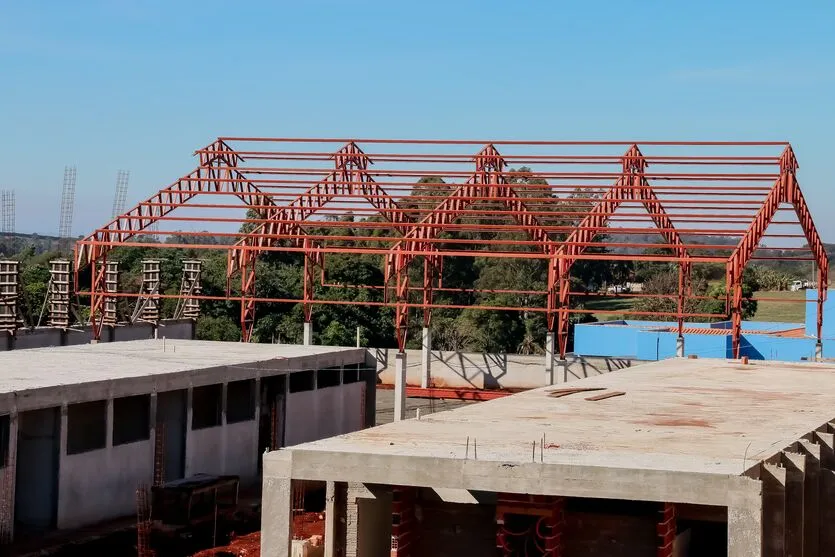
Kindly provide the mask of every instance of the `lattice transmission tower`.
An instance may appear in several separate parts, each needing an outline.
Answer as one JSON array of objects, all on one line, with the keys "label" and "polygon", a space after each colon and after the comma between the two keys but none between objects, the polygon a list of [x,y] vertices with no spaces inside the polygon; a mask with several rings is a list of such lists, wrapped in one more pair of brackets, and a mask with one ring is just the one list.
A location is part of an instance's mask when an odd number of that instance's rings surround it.
[{"label": "lattice transmission tower", "polygon": [[15,234],[15,194],[14,190],[0,190],[0,232],[7,234]]},{"label": "lattice transmission tower", "polygon": [[62,194],[59,227],[59,236],[62,240],[71,238],[72,224],[76,183],[76,170],[75,166],[65,166]]},{"label": "lattice transmission tower", "polygon": [[15,194],[14,190],[0,190],[0,232],[4,237],[7,249],[10,253],[14,253],[15,249],[15,214],[16,210],[15,203]]},{"label": "lattice transmission tower", "polygon": [[129,171],[123,170],[119,170],[117,174],[116,188],[112,211],[112,218],[114,219],[118,216],[124,213],[128,187],[129,177]]}]

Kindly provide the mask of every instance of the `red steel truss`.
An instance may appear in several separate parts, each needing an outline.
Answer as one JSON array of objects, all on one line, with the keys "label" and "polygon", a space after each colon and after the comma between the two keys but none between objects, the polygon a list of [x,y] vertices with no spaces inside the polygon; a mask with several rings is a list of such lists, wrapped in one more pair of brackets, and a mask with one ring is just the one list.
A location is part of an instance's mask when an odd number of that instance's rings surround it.
[{"label": "red steel truss", "polygon": [[[661,312],[616,311],[676,320],[681,335],[685,319],[723,317],[730,320],[734,351],[738,357],[742,322],[742,276],[747,263],[755,260],[788,259],[814,262],[817,270],[817,333],[820,338],[828,275],[827,256],[796,177],[798,166],[792,147],[786,142],[636,142],[365,140],[222,137],[196,152],[200,162],[196,169],[76,243],[76,271],[91,266],[90,304],[94,335],[100,337],[106,296],[105,271],[108,254],[118,246],[227,250],[227,284],[240,280],[240,296],[211,297],[190,295],[201,300],[239,300],[243,341],[251,338],[257,304],[263,302],[301,302],[307,322],[316,304],[356,304],[394,307],[398,346],[405,348],[410,309],[422,310],[425,327],[430,325],[432,308],[467,308],[544,313],[561,355],[565,356],[571,314],[605,311],[572,307],[571,299],[602,297],[604,293],[571,291],[571,270],[579,260],[675,262],[679,269],[678,294],[657,297],[676,298],[676,311]],[[547,287],[541,291],[502,290],[542,298],[541,307],[458,306],[436,303],[432,293],[447,290],[444,286],[444,260],[453,257],[539,258],[548,261]],[[259,255],[271,251],[298,252],[304,257],[304,286],[301,300],[256,297],[256,265]],[[727,285],[724,314],[689,313],[685,308],[694,264],[725,264]],[[383,284],[333,285],[326,280],[326,256],[342,253],[379,255],[385,278]],[[380,289],[386,294],[380,303],[314,299],[316,286]],[[423,265],[423,285],[411,286],[408,270],[416,260]],[[213,243],[183,244],[170,241],[171,236],[216,237]],[[471,233],[474,237],[450,237],[455,232]]]}]

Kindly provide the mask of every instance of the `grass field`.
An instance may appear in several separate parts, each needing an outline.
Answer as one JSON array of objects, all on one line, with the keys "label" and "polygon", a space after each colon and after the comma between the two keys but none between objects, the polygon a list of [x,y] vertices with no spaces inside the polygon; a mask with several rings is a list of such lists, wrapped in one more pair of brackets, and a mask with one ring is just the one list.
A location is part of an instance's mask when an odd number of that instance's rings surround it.
[{"label": "grass field", "polygon": [[[774,301],[758,301],[756,314],[752,320],[759,321],[805,323],[806,304],[798,302],[805,299],[805,291],[790,292],[786,291],[761,291],[755,293],[755,298],[766,298],[778,300],[786,300],[790,302]],[[636,300],[632,298],[614,298],[604,299],[591,299],[585,302],[585,307],[591,310],[620,311],[630,310]],[[627,317],[620,313],[593,313],[598,321],[606,321],[623,319]]]},{"label": "grass field", "polygon": [[[636,299],[632,298],[602,298],[600,299],[590,299],[584,303],[586,308],[592,310],[619,311],[624,311],[628,310],[633,306]],[[594,317],[599,321],[605,321],[620,320],[629,317],[619,313],[593,313]]]},{"label": "grass field", "polygon": [[[806,304],[797,302],[793,303],[788,303],[777,301],[758,301],[756,314],[753,319],[755,321],[773,321],[780,322],[805,323]],[[805,291],[798,291],[794,292],[786,291],[760,291],[755,293],[754,298],[767,298],[783,300],[794,300],[799,301],[805,299]]]}]

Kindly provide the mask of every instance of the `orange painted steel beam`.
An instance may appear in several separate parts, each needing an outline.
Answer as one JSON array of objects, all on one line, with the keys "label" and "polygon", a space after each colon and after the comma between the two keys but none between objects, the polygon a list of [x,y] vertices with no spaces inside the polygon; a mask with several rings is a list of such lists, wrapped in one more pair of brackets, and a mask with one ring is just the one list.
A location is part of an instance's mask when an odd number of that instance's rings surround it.
[{"label": "orange painted steel beam", "polygon": [[[105,290],[103,271],[112,250],[119,247],[227,251],[229,281],[240,274],[240,292],[212,298],[239,301],[244,341],[249,339],[255,323],[257,304],[271,301],[302,303],[306,320],[317,305],[334,303],[394,308],[399,347],[404,348],[411,309],[421,310],[428,326],[433,308],[471,308],[544,312],[557,330],[561,354],[566,348],[569,315],[592,311],[570,306],[571,296],[591,297],[593,293],[571,292],[570,279],[574,263],[582,260],[666,262],[680,267],[678,292],[656,297],[677,300],[675,311],[644,313],[677,319],[680,332],[685,319],[718,317],[684,312],[684,301],[689,293],[689,273],[694,265],[721,263],[726,266],[726,316],[733,322],[732,333],[738,338],[742,301],[741,280],[745,265],[756,260],[814,261],[818,270],[818,334],[829,273],[826,254],[796,177],[797,162],[788,142],[520,141],[222,137],[194,152],[200,161],[196,169],[92,233],[76,244],[76,272],[90,265],[90,296],[94,337],[100,336]],[[503,305],[437,304],[434,293],[455,291],[444,286],[444,260],[451,257],[544,259],[549,269],[545,298],[541,307],[513,308]],[[327,257],[342,254],[361,254],[379,259],[386,283],[331,287],[394,290],[391,302],[315,300],[315,272],[323,276]],[[305,263],[302,300],[256,297],[255,261],[266,252],[297,253]],[[408,268],[416,258],[423,264],[423,284],[410,286]],[[474,297],[493,292],[472,287],[463,289]],[[718,244],[711,235],[734,239],[732,245]],[[237,207],[254,212],[248,216],[230,214]],[[177,223],[189,223],[191,230],[179,232]],[[418,188],[417,178],[433,179]],[[617,235],[639,236],[618,241]],[[420,302],[410,296],[423,292]],[[795,256],[805,249],[809,257]]]},{"label": "orange painted steel beam", "polygon": [[[514,392],[505,390],[497,390],[465,388],[432,387],[426,388],[411,386],[406,386],[406,397],[471,401],[487,401],[505,397],[514,394]],[[394,389],[393,385],[378,385],[377,389],[388,390]]]}]

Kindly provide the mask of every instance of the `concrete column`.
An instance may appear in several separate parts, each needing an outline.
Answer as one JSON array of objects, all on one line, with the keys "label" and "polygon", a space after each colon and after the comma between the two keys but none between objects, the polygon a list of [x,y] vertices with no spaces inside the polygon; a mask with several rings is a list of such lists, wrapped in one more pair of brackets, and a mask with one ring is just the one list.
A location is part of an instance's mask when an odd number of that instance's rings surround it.
[{"label": "concrete column", "polygon": [[815,348],[815,361],[819,361],[823,360],[823,349],[822,342],[817,342]]},{"label": "concrete column", "polygon": [[554,385],[557,381],[554,371],[555,345],[555,332],[547,332],[545,340],[545,359],[544,363],[545,367],[545,385]]},{"label": "concrete column", "polygon": [[684,337],[680,336],[676,338],[676,357],[681,358],[685,357],[684,346]]},{"label": "concrete column", "polygon": [[557,359],[554,363],[553,375],[555,379],[555,383],[564,383],[568,382],[568,361],[564,359]]},{"label": "concrete column", "polygon": [[804,557],[820,557],[819,542],[820,520],[820,483],[821,461],[821,447],[806,440],[801,440],[798,444],[797,449],[805,458],[804,511]]},{"label": "concrete column", "polygon": [[184,477],[189,477],[192,473],[190,462],[189,454],[191,443],[191,437],[193,413],[193,386],[190,385],[187,390],[186,409],[185,441],[184,451],[185,453]]},{"label": "concrete column", "polygon": [[358,502],[358,493],[365,490],[363,484],[359,483],[348,483],[347,488],[346,515],[346,542],[345,557],[358,557],[358,519],[359,515]]},{"label": "concrete column", "polygon": [[312,345],[312,341],[313,331],[312,322],[304,322],[303,327],[303,345]]},{"label": "concrete column", "polygon": [[765,533],[762,548],[764,557],[781,556],[785,555],[786,490],[787,477],[785,468],[769,463],[761,464],[760,479],[763,486],[763,529]]},{"label": "concrete column", "polygon": [[7,452],[8,457],[6,467],[0,470],[0,480],[7,489],[5,492],[0,492],[0,497],[5,500],[0,502],[0,506],[5,506],[7,513],[6,517],[8,521],[5,525],[0,525],[0,529],[5,528],[8,534],[8,541],[12,542],[14,538],[14,520],[16,477],[17,442],[18,432],[18,415],[16,410],[12,410],[9,417],[9,432]]},{"label": "concrete column", "polygon": [[799,556],[803,555],[804,539],[804,511],[805,475],[806,461],[805,456],[793,452],[783,451],[781,455],[781,463],[786,470],[787,477],[786,492],[786,555]]},{"label": "concrete column", "polygon": [[360,348],[361,344],[361,330],[360,326],[356,326],[356,347]]},{"label": "concrete column", "polygon": [[[254,418],[252,426],[253,430],[253,439],[256,440],[256,443],[260,443],[261,404],[261,379],[257,377],[254,381]],[[259,461],[262,457],[262,455],[259,451],[254,456],[255,461],[254,466],[255,471],[260,470]]]},{"label": "concrete column", "polygon": [[422,348],[421,371],[421,388],[429,388],[431,385],[431,340],[432,336],[430,327],[423,327],[422,332]]},{"label": "concrete column", "polygon": [[228,467],[228,457],[237,455],[228,455],[227,422],[227,409],[228,387],[228,382],[223,382],[221,385],[221,442],[221,471],[225,474]]},{"label": "concrete column", "polygon": [[59,469],[60,471],[61,461],[67,454],[67,441],[68,419],[68,406],[66,402],[63,402],[60,408],[60,418],[59,441]]},{"label": "concrete column", "polygon": [[365,364],[364,368],[360,368],[359,373],[362,374],[365,385],[365,422],[364,427],[374,427],[376,424],[376,402],[377,382],[378,378],[377,373],[377,361],[375,356],[368,350],[366,350]]},{"label": "concrete column", "polygon": [[819,500],[820,504],[820,531],[819,546],[821,555],[835,555],[835,529],[831,526],[835,521],[835,471],[827,470],[821,470],[820,483],[820,487],[821,491]]},{"label": "concrete column", "polygon": [[292,529],[292,480],[289,478],[265,477],[263,481],[261,524],[261,556],[266,557],[287,557],[291,555]]},{"label": "concrete column", "polygon": [[106,448],[112,448],[113,446],[114,413],[114,401],[112,397],[108,397],[106,400]]},{"label": "concrete column", "polygon": [[394,421],[405,420],[406,398],[406,388],[407,354],[404,352],[398,352],[395,357],[395,378],[394,401]]},{"label": "concrete column", "polygon": [[346,545],[346,526],[347,518],[346,514],[347,484],[328,481],[326,489],[325,530],[325,540],[324,557],[341,557],[345,555]]},{"label": "concrete column", "polygon": [[[149,410],[149,433],[150,431],[149,439],[151,447],[151,453],[155,463],[156,461],[156,443],[158,431],[157,430],[157,419],[158,397],[157,392],[150,393]],[[153,483],[156,470],[152,472],[151,482]],[[153,467],[156,468],[156,463]]]},{"label": "concrete column", "polygon": [[763,557],[762,547],[764,533],[763,528],[761,501],[749,501],[748,504],[728,508],[728,557]]}]

